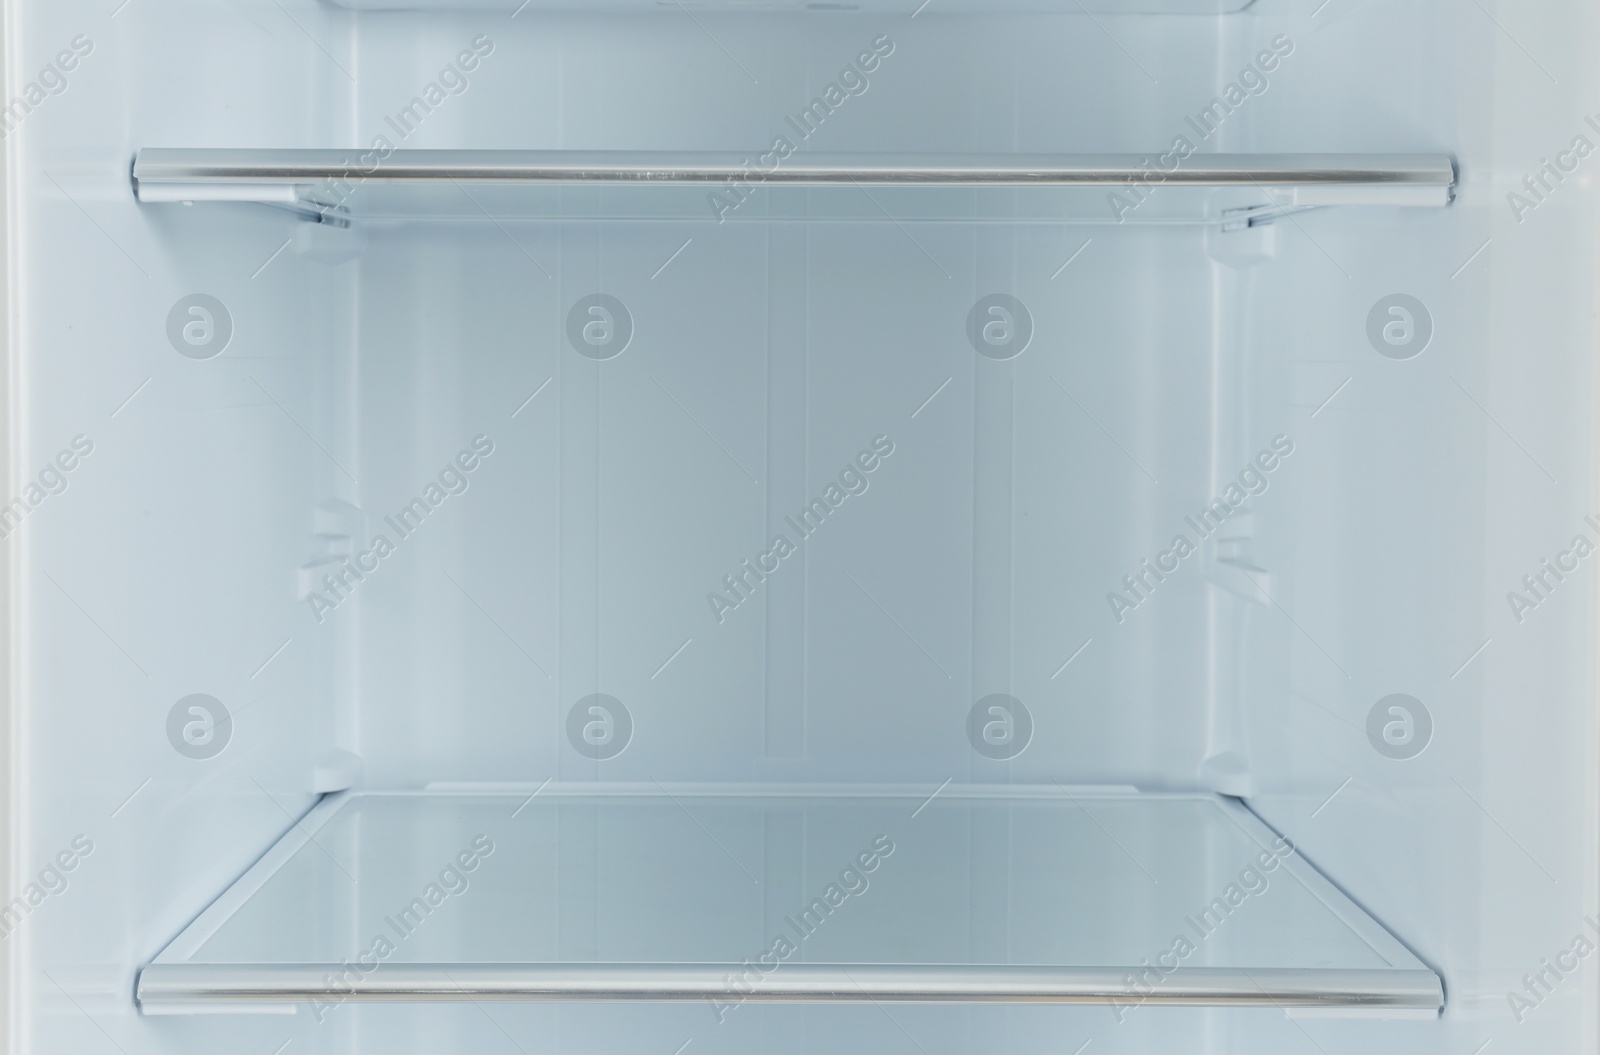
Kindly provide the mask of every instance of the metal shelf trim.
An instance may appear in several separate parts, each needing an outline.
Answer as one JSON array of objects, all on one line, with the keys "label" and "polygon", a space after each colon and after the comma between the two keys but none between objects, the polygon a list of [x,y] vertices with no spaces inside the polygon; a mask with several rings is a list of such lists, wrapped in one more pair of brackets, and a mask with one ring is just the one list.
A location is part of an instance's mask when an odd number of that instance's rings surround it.
[{"label": "metal shelf trim", "polygon": [[[902,1002],[1147,1004],[1185,1006],[1353,1007],[1438,1010],[1444,1003],[1441,982],[1431,971],[1178,968],[1136,1001],[1126,979],[1144,968],[958,965],[816,964],[784,964],[740,993],[743,999],[766,1002],[898,1001]],[[746,971],[743,964],[377,964],[365,975],[360,968],[311,964],[155,964],[141,970],[136,991],[141,1005],[337,1001],[687,1001],[731,998],[728,977]]]},{"label": "metal shelf trim", "polygon": [[722,152],[592,152],[532,150],[399,150],[380,160],[356,150],[296,149],[140,148],[133,167],[133,179],[141,200],[172,200],[156,190],[163,185],[294,184],[347,181],[393,184],[448,182],[697,185],[749,179],[754,171],[760,182],[804,186],[1110,186],[1178,184],[1221,186],[1312,186],[1397,185],[1438,189],[1446,198],[1455,181],[1453,160],[1446,154],[1193,154],[1167,169],[1160,154],[987,154],[981,155],[893,154],[795,154],[766,170],[759,156]]}]

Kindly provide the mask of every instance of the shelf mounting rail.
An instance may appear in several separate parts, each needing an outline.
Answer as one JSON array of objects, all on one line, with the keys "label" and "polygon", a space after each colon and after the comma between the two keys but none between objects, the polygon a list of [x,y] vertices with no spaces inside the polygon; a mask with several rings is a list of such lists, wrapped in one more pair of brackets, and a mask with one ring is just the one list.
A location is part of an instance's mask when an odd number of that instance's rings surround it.
[{"label": "shelf mounting rail", "polygon": [[703,152],[591,152],[539,150],[396,150],[383,159],[353,151],[314,149],[205,149],[143,148],[134,162],[133,177],[141,201],[172,201],[196,187],[279,187],[341,181],[412,184],[446,182],[698,185],[746,179],[756,170],[761,182],[805,186],[845,185],[884,186],[1095,186],[1186,184],[1214,186],[1382,186],[1411,189],[1435,204],[1447,203],[1455,178],[1452,160],[1444,154],[1195,154],[1165,169],[1162,156],[1134,154],[994,154],[972,155],[894,154],[796,154],[766,170],[747,154]]},{"label": "shelf mounting rail", "polygon": [[816,188],[1101,188],[1138,199],[1161,188],[1241,189],[1266,206],[1296,208],[1338,205],[1444,206],[1451,202],[1456,178],[1452,157],[1444,154],[1194,154],[1182,159],[1170,154],[793,154],[786,158],[735,153],[526,150],[393,150],[381,157],[371,151],[314,149],[142,148],[135,158],[131,175],[137,199],[145,203],[231,201],[272,204],[310,213],[359,212],[362,195],[383,189],[462,186],[539,187],[697,187],[709,191],[762,186]]}]

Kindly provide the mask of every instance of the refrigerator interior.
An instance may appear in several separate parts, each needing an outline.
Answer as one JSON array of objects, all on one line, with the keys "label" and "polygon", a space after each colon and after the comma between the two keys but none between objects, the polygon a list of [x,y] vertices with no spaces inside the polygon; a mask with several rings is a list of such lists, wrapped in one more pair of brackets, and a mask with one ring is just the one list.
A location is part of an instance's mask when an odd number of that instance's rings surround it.
[{"label": "refrigerator interior", "polygon": [[[1337,0],[696,4],[127,0],[123,3],[7,4],[7,209],[12,348],[7,552],[13,606],[9,890],[24,906],[1,918],[16,1051],[762,1051],[1049,1052],[1552,1052],[1596,1047],[1597,846],[1594,642],[1594,217],[1595,15],[1586,5]],[[958,875],[937,912],[896,900],[892,859],[863,903],[961,963],[1012,963],[1050,923],[1027,915],[1052,868],[1109,901],[1066,909],[1153,961],[1190,911],[1157,880],[1198,846],[1196,911],[1251,859],[1213,856],[1187,823],[1114,847],[1116,825],[1072,796],[1194,794],[1247,810],[1444,982],[1443,1013],[1196,1006],[885,1004],[399,1002],[140,1010],[136,976],[284,838],[336,872],[275,891],[255,930],[357,935],[351,903],[389,904],[451,864],[412,828],[364,820],[319,843],[301,821],[330,792],[504,795],[504,819],[449,833],[515,848],[517,824],[588,788],[666,797],[759,785],[801,794],[885,786],[932,811],[857,831],[775,811],[729,847],[708,811],[640,825],[572,808],[548,842],[571,872],[545,906],[564,943],[676,961],[793,912],[879,834],[912,849],[930,817]],[[711,188],[655,199],[647,189],[567,187],[542,198],[447,183],[346,218],[242,201],[136,201],[130,167],[145,148],[502,149],[761,152],[782,137],[806,155],[1164,153],[1449,155],[1457,177],[1448,207],[1347,203],[1230,224],[1176,186],[1078,191],[1066,207],[1008,187],[939,192]],[[1069,799],[1080,844],[1041,846],[1015,814],[954,814],[942,790]],[[530,924],[471,900],[519,875],[509,852],[464,886],[456,935],[477,941]],[[1267,894],[1248,904],[1274,963],[1306,954]],[[1029,331],[998,353],[984,325]]]}]

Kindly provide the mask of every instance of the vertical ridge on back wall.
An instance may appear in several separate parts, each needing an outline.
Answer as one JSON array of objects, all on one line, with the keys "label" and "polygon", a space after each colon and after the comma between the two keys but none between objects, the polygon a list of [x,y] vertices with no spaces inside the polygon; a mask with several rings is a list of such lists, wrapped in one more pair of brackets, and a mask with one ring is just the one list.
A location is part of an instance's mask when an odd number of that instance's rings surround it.
[{"label": "vertical ridge on back wall", "polygon": [[[808,382],[809,227],[799,224],[768,225],[767,283],[767,474],[765,522],[770,534],[783,533],[784,516],[806,505]],[[799,759],[806,755],[807,661],[806,607],[807,601],[806,549],[802,547],[789,559],[800,567],[787,575],[772,575],[766,584],[764,723],[763,753],[769,759]]]}]

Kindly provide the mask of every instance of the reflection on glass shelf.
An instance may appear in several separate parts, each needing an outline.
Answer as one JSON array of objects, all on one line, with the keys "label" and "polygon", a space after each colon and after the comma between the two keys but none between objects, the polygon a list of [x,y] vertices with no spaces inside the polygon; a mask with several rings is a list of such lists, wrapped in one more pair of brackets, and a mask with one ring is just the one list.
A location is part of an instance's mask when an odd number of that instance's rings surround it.
[{"label": "reflection on glass shelf", "polygon": [[1438,978],[1241,805],[1213,795],[1060,788],[853,790],[832,794],[769,787],[632,789],[553,785],[540,790],[345,793],[326,799],[141,973],[138,996],[146,1012],[200,1011],[256,1003],[391,999],[915,1000],[1229,1004],[1437,1010],[1443,1002]]},{"label": "reflection on glass shelf", "polygon": [[1444,206],[1452,200],[1455,169],[1446,155],[1257,154],[1127,155],[890,155],[760,154],[441,150],[395,151],[383,157],[357,151],[143,148],[133,173],[138,200],[148,203],[244,202],[274,205],[337,224],[358,220],[667,220],[710,223],[796,221],[1130,224],[1245,224],[1304,209],[1331,206]]}]

